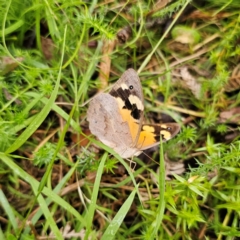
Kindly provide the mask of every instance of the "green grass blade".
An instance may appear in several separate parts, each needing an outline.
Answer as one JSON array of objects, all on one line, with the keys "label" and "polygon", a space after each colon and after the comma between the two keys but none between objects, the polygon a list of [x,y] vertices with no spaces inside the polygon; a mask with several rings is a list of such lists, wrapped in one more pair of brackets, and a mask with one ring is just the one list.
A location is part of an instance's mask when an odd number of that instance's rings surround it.
[{"label": "green grass blade", "polygon": [[[63,143],[63,140],[66,132],[69,125],[69,122],[71,118],[71,114],[73,114],[75,105],[71,111],[70,115],[66,124],[64,127],[63,131],[57,144],[57,146],[52,158],[51,162],[48,165],[45,173],[40,183],[38,191],[39,191],[39,195],[43,189],[46,183],[51,171],[56,157]],[[58,92],[58,89],[60,85],[61,72],[61,68],[60,66],[60,68],[57,81],[55,88],[56,92],[54,94],[54,99],[53,97],[51,104],[51,108],[48,110],[50,111],[55,100]],[[62,66],[63,62],[64,53],[67,30],[67,25],[65,28],[63,42],[62,53],[60,65],[61,66]],[[47,101],[47,105],[44,106],[48,106],[49,103]]]},{"label": "green grass blade", "polygon": [[[86,138],[87,138],[95,144],[101,148],[104,149],[112,155],[124,166],[128,173],[136,189],[137,189],[138,189],[137,184],[134,177],[132,170],[129,165],[129,163],[125,163],[127,162],[123,159],[117,154],[109,147],[102,143],[92,138],[89,138],[87,135]],[[138,190],[137,191],[137,193],[140,201],[141,197]]]},{"label": "green grass blade", "polygon": [[[18,149],[24,144],[31,135],[35,132],[45,119],[51,110],[54,103],[56,99],[58,92],[60,84],[61,74],[61,68],[60,66],[58,76],[55,87],[51,95],[51,96],[44,107],[43,108],[41,112],[39,112],[35,118],[30,124],[23,132],[15,141],[6,151],[6,153],[10,153],[17,150]],[[63,55],[62,54],[61,64],[62,66],[63,56]]]},{"label": "green grass blade", "polygon": [[[69,118],[69,114],[68,114],[60,107],[54,103],[52,105],[52,110],[59,114],[61,117],[67,121],[68,121]],[[70,123],[71,127],[73,127],[76,132],[80,132],[81,129],[80,128],[78,124],[72,119],[70,119]],[[37,93],[31,92],[27,92],[26,95],[29,96],[30,96],[34,98],[38,98],[41,96]],[[47,104],[49,100],[45,97],[42,97],[41,100],[45,105]]]},{"label": "green grass blade", "polygon": [[0,228],[0,238],[1,240],[5,240],[6,239],[2,230],[1,225]]},{"label": "green grass blade", "polygon": [[130,208],[134,199],[135,195],[137,191],[137,189],[134,189],[129,196],[122,206],[119,210],[115,217],[114,218],[111,222],[106,230],[103,235],[101,239],[104,240],[109,240],[116,239],[115,236],[119,228],[122,223]]},{"label": "green grass blade", "polygon": [[[26,182],[31,185],[34,189],[36,191],[40,184],[38,181],[26,172],[16,164],[12,161],[12,159],[7,156],[3,153],[0,153],[0,158],[3,162],[5,164],[16,174]],[[53,191],[48,188],[44,187],[43,189],[43,193],[47,196],[54,202],[61,206],[62,208],[66,209],[66,211],[70,212],[73,216],[85,226],[86,224],[85,220],[83,218],[76,209],[75,209],[67,202],[59,196]]]},{"label": "green grass blade", "polygon": [[139,73],[143,70],[150,60],[155,52],[156,52],[160,45],[163,41],[166,36],[167,36],[174,25],[181,15],[184,10],[191,1],[192,0],[187,0],[186,2],[177,14],[176,16],[170,25],[164,33],[153,49],[148,55],[143,62],[138,70],[138,74]]},{"label": "green grass blade", "polygon": [[105,162],[109,154],[105,153],[100,161],[101,161],[99,166],[98,169],[96,176],[95,182],[94,184],[93,191],[91,199],[91,203],[90,203],[88,212],[86,215],[87,230],[86,231],[85,238],[83,239],[88,239],[88,237],[92,229],[93,228],[91,228],[94,215],[94,213],[96,209],[96,204],[100,185],[102,173],[103,173]]},{"label": "green grass blade", "polygon": [[159,204],[157,210],[156,220],[153,223],[151,227],[152,227],[152,230],[151,239],[155,239],[155,235],[156,237],[158,233],[158,231],[162,223],[163,218],[165,209],[165,201],[164,197],[165,189],[165,166],[163,148],[162,140],[160,137],[160,159],[159,184],[159,195],[160,193],[159,200]]},{"label": "green grass blade", "polygon": [[51,1],[44,0],[43,2],[45,3],[45,15],[48,16],[47,19],[49,30],[52,37],[55,38],[59,39],[61,36],[60,32],[59,31],[58,24],[56,22],[57,17],[52,8],[51,7]]},{"label": "green grass blade", "polygon": [[[56,194],[58,194],[74,173],[79,163],[77,161],[75,164],[61,180],[58,184],[54,189],[53,192]],[[32,218],[31,221],[34,226],[43,214],[42,209],[39,209]],[[53,198],[47,197],[45,201],[46,201],[46,205],[48,206],[53,202],[52,199]],[[24,234],[28,234],[29,233],[31,229],[30,228],[26,228],[24,231]],[[66,207],[64,208],[68,209],[68,204],[63,203],[61,206]],[[83,218],[79,215],[82,222],[83,222]],[[71,209],[69,209],[70,211],[71,213]],[[57,198],[56,201],[58,201]]]},{"label": "green grass blade", "polygon": [[36,117],[24,131],[15,141],[6,151],[6,153],[10,153],[16,150],[21,147],[34,132],[35,132],[45,119],[49,113],[52,108],[52,106],[57,96],[58,91],[60,82],[60,71],[58,77],[58,78],[54,89],[52,94],[46,105],[43,108],[41,112],[38,113]]},{"label": "green grass blade", "polygon": [[13,32],[14,32],[20,28],[21,28],[24,23],[24,21],[20,19],[21,20],[19,20],[16,22],[12,24],[8,28],[4,28],[4,25],[1,32],[0,30],[0,37],[7,36],[7,35],[12,33]]},{"label": "green grass blade", "polygon": [[[60,232],[56,223],[52,216],[51,212],[50,212],[46,203],[45,200],[41,194],[40,193],[37,199],[37,200],[41,209],[42,210],[46,220],[46,224],[51,227],[51,229],[54,234],[57,240],[58,239],[62,240],[64,239],[61,232]],[[37,186],[33,183],[31,184],[34,191],[34,189],[35,189],[34,193],[36,194],[34,195],[38,194],[37,188],[35,188]]]},{"label": "green grass blade", "polygon": [[[21,169],[20,167],[15,164],[12,160],[2,153],[0,153],[0,157],[6,165],[7,165],[18,175],[24,179],[24,180],[30,184],[35,195],[38,193],[37,188],[39,184],[37,181],[28,174]],[[47,223],[50,227],[51,225],[51,230],[58,240],[59,239],[63,239],[62,235],[57,226],[55,221],[52,216],[42,195],[40,194],[37,199],[37,201],[40,207],[44,214],[45,219],[47,220]],[[26,226],[21,226],[24,227]]]},{"label": "green grass blade", "polygon": [[16,230],[17,232],[18,226],[16,219],[16,218],[8,201],[5,195],[2,190],[1,188],[0,190],[0,204],[3,209],[6,213],[8,217],[9,221],[11,224],[15,232]]}]

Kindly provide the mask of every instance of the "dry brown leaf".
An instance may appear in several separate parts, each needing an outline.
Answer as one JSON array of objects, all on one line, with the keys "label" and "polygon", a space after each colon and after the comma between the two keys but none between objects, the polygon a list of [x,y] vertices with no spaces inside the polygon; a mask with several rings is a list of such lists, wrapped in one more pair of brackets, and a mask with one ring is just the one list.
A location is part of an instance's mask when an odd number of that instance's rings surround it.
[{"label": "dry brown leaf", "polygon": [[232,72],[231,76],[228,80],[228,82],[224,87],[225,91],[228,92],[234,91],[239,89],[240,87],[240,64],[238,64],[234,69]]},{"label": "dry brown leaf", "polygon": [[130,26],[127,26],[123,28],[118,31],[117,36],[118,42],[122,44],[126,43],[132,35],[132,30]]},{"label": "dry brown leaf", "polygon": [[231,143],[235,138],[239,138],[240,132],[239,131],[235,131],[233,132],[232,132],[228,134],[224,135],[226,136],[224,137],[227,142],[227,143]]},{"label": "dry brown leaf", "polygon": [[225,18],[227,18],[232,14],[227,12],[222,12],[222,11],[216,14],[215,12],[207,11],[209,12],[199,10],[195,10],[197,11],[194,11],[189,15],[183,17],[183,20],[186,19],[190,20],[191,19],[195,20],[200,19],[205,21],[209,20],[207,21],[219,20]]},{"label": "dry brown leaf", "polygon": [[[161,70],[161,68],[158,59],[153,56],[150,60],[145,68],[147,71],[152,72],[160,72]],[[151,86],[152,88],[152,85]]]},{"label": "dry brown leaf", "polygon": [[[62,233],[63,238],[66,239],[70,239],[75,238],[84,239],[85,235],[85,230],[83,229],[79,232],[77,232],[73,229],[74,230],[70,231],[72,227],[71,227],[69,223],[67,223],[65,227],[60,230]],[[56,239],[56,238],[53,232],[50,232],[49,236],[43,236],[37,238],[42,240],[45,239],[47,240],[48,239]]]},{"label": "dry brown leaf", "polygon": [[184,66],[179,69],[179,74],[178,74],[181,80],[181,82],[178,77],[178,79],[174,79],[175,82],[180,83],[182,87],[186,88],[191,90],[191,91],[198,100],[200,97],[201,89],[201,85],[193,75],[189,72],[188,67]]},{"label": "dry brown leaf", "polygon": [[227,111],[224,111],[220,113],[220,122],[224,123],[225,122],[234,123],[239,124],[240,122],[240,107],[235,107],[237,108],[233,108]]},{"label": "dry brown leaf", "polygon": [[170,2],[172,1],[170,0],[158,0],[154,5],[151,11],[149,11],[147,15],[149,16],[150,15],[155,14],[153,13],[157,12],[165,7],[166,7],[166,5]]},{"label": "dry brown leaf", "polygon": [[111,64],[111,60],[110,56],[116,44],[116,40],[112,40],[110,41],[106,40],[103,45],[102,58],[100,64],[100,69],[99,78],[101,82],[101,90],[106,88],[108,84],[108,81],[110,73]]},{"label": "dry brown leaf", "polygon": [[[171,176],[174,174],[178,174],[179,175],[185,172],[186,171],[183,163],[181,162],[175,162],[170,160],[166,154],[164,155],[165,169],[166,180],[171,180]],[[153,174],[151,174],[151,176],[152,180],[156,183],[158,182]],[[157,170],[157,175],[159,175],[159,166]]]},{"label": "dry brown leaf", "polygon": [[[8,91],[7,89],[3,88],[3,92],[6,99],[10,101],[14,98]],[[18,99],[17,98],[13,101],[18,105],[20,105],[22,102]]]},{"label": "dry brown leaf", "polygon": [[22,57],[18,57],[14,59],[10,57],[6,56],[7,57],[1,57],[0,60],[0,75],[4,75],[14,70],[19,64],[19,62],[21,62],[25,59]]},{"label": "dry brown leaf", "polygon": [[193,93],[196,98],[199,98],[200,96],[201,86],[202,85],[198,83],[195,77],[192,76],[188,70],[188,68],[186,67],[184,67],[180,69],[180,72],[182,79],[186,85],[188,89],[190,89],[192,93]]},{"label": "dry brown leaf", "polygon": [[51,60],[53,57],[55,47],[53,42],[51,38],[46,38],[41,36],[41,46],[43,54],[47,60]]},{"label": "dry brown leaf", "polygon": [[[93,144],[92,143],[89,147],[89,140],[90,139],[86,138],[91,135],[91,133],[89,129],[82,129],[83,134],[80,133],[80,134],[71,133],[70,137],[74,145],[71,149],[71,155],[77,155],[81,154],[81,156],[85,156],[84,157],[94,153],[99,153],[99,148],[97,145]],[[88,149],[85,148],[88,146]],[[85,137],[86,134],[87,137]]]}]

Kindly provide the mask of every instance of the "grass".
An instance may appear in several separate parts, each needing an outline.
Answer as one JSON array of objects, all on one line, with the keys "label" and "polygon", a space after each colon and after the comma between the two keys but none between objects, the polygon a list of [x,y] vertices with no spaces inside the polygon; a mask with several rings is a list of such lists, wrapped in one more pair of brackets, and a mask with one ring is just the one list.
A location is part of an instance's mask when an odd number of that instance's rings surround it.
[{"label": "grass", "polygon": [[[30,1],[2,1],[0,8],[1,27],[0,36],[0,172],[0,239],[208,239],[236,239],[240,236],[239,221],[240,202],[238,185],[240,168],[239,159],[240,146],[239,137],[240,89],[239,60],[239,28],[240,20],[238,0],[227,1],[199,1],[176,0],[169,3],[162,2],[132,1],[128,2]],[[136,164],[135,172],[131,170],[129,162],[122,159],[111,149],[99,142],[90,134],[86,117],[88,102],[96,93],[115,82],[124,71],[131,67],[138,71],[143,86],[146,121],[155,123],[174,121],[181,125],[181,132],[173,139],[157,148],[150,149],[135,159]]]}]

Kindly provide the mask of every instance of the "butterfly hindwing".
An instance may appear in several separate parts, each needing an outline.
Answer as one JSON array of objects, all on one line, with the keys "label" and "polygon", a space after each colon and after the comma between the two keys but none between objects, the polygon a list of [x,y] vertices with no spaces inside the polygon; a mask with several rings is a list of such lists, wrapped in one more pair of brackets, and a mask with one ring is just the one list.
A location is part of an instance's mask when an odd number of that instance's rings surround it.
[{"label": "butterfly hindwing", "polygon": [[172,138],[179,132],[180,128],[179,124],[175,123],[165,123],[161,124],[143,124],[142,126],[138,140],[137,147],[143,150],[147,149],[159,144],[161,137],[163,142],[167,141]]}]

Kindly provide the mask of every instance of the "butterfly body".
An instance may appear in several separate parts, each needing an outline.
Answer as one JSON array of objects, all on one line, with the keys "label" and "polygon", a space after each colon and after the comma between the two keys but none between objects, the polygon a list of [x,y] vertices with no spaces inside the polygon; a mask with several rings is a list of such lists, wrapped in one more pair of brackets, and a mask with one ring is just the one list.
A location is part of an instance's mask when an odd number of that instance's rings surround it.
[{"label": "butterfly body", "polygon": [[90,131],[102,142],[113,149],[123,158],[128,158],[139,155],[144,150],[159,144],[161,134],[163,141],[167,141],[178,133],[181,127],[176,123],[154,124],[143,124],[143,113],[144,109],[143,100],[143,95],[140,80],[134,69],[128,69],[114,85],[109,93],[101,93],[96,95],[90,103],[87,115],[87,119],[89,122]]}]

